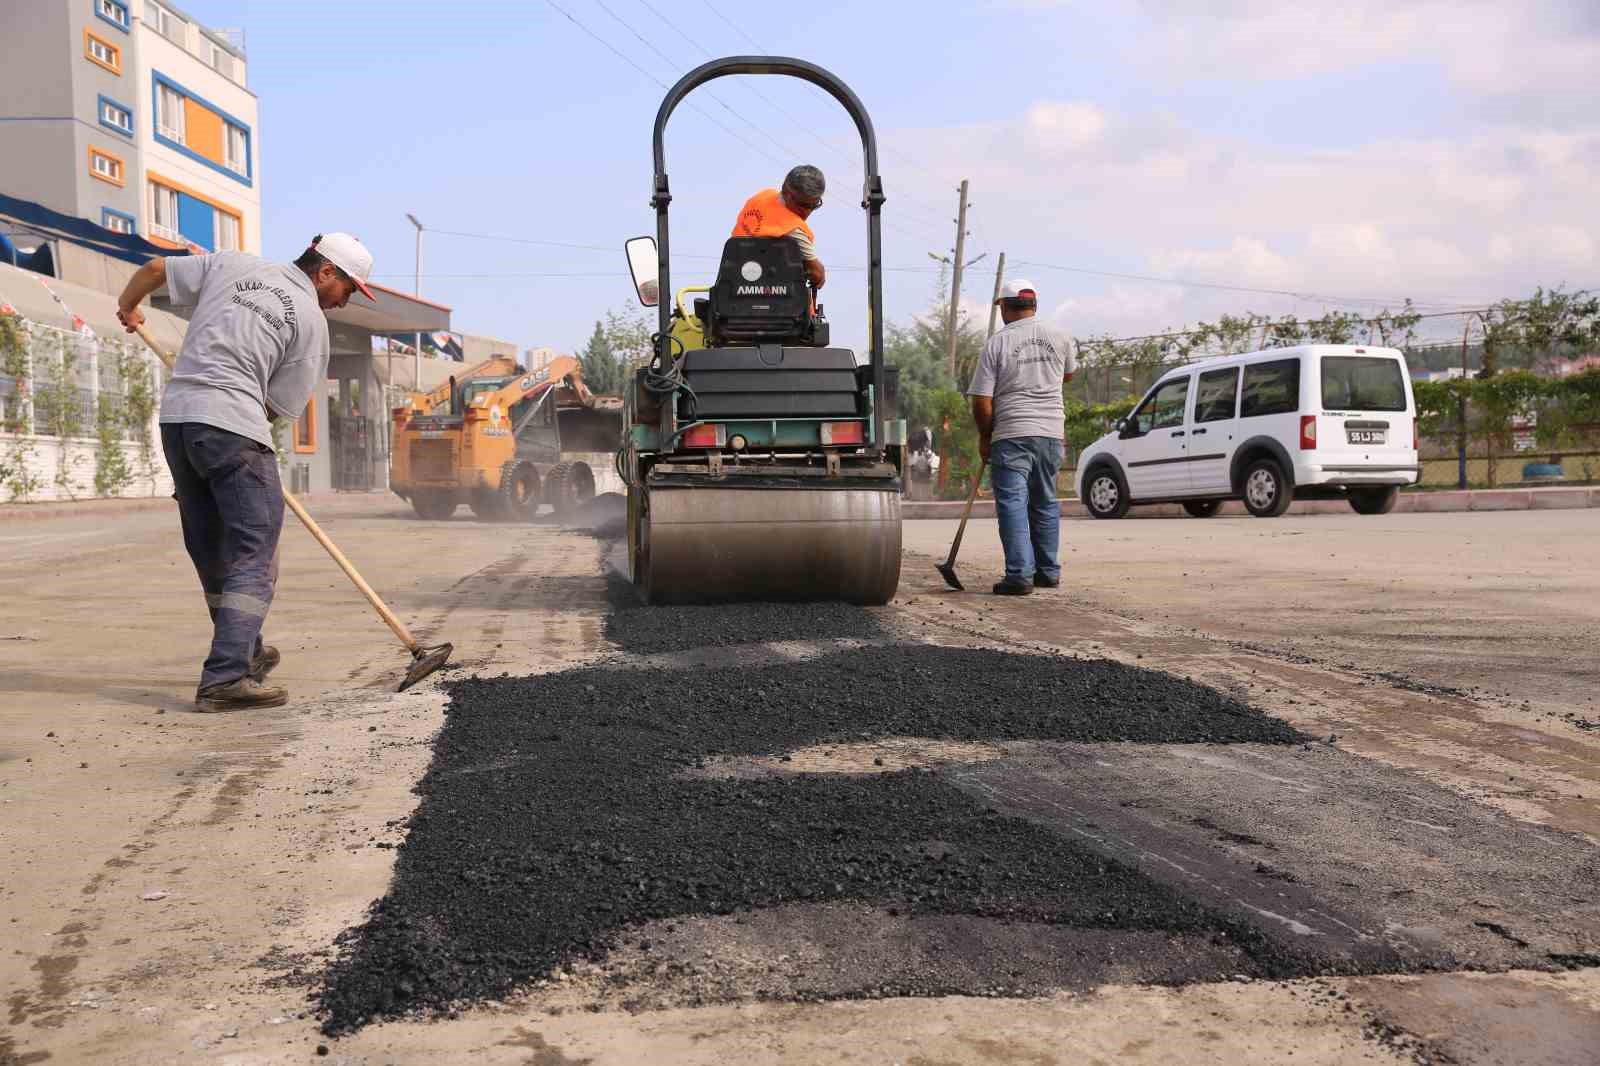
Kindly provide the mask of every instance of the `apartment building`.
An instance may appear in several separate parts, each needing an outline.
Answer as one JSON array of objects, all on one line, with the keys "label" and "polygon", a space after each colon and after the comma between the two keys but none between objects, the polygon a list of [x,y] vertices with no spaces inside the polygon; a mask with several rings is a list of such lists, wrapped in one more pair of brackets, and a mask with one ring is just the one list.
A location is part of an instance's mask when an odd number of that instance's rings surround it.
[{"label": "apartment building", "polygon": [[256,99],[246,86],[247,64],[240,33],[206,28],[173,4],[147,0],[5,0],[0,5],[0,40],[6,41],[5,60],[0,66],[0,192],[172,248],[260,251],[260,181]]}]

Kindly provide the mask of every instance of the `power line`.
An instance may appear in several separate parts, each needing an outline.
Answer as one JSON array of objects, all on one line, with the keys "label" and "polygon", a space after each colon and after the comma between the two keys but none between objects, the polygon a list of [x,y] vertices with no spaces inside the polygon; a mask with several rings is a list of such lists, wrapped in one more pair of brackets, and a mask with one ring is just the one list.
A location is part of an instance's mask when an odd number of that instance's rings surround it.
[{"label": "power line", "polygon": [[[649,50],[668,63],[671,69],[677,70],[678,61],[665,53],[618,15],[602,0],[593,0],[602,10],[631,34]],[[706,93],[730,114],[763,135],[781,150],[793,157],[797,157],[798,153],[775,137],[766,129],[734,110],[724,99],[708,89]]]},{"label": "power line", "polygon": [[[596,33],[553,0],[546,0],[547,4],[571,22],[586,34],[664,90],[671,87]],[[708,111],[694,103],[689,103],[691,107],[725,132],[751,149],[782,165],[783,161],[774,156],[764,148],[754,143],[718,119]]]},{"label": "power line", "polygon": [[[1290,297],[1297,299],[1329,303],[1386,305],[1403,304],[1403,300],[1380,298],[1347,298],[1307,292],[1233,285],[1103,270],[1024,260],[1019,260],[1014,265],[1037,267],[1071,273],[1215,290]],[[1429,303],[1424,306],[1449,306],[1437,303]]]},{"label": "power line", "polygon": [[[719,19],[730,27],[761,55],[766,56],[771,54],[745,30],[724,14],[708,0],[702,0],[704,6]],[[837,154],[843,154],[824,140],[800,120],[752,86],[751,91],[763,99],[787,118],[800,125],[826,149]],[[914,204],[920,204],[923,209],[915,212],[942,225],[944,221],[940,216],[939,210],[902,192],[898,197]],[[881,147],[910,163],[919,171],[927,172],[929,168],[894,150],[887,142],[883,142]],[[713,54],[698,42],[693,42],[710,58]],[[649,6],[648,0],[639,0]]]},{"label": "power line", "polygon": [[[629,273],[618,271],[572,272],[564,271],[538,271],[522,272],[511,271],[505,272],[449,273],[425,273],[419,276],[424,279],[507,279],[530,278],[629,278]],[[937,274],[937,269],[918,266],[902,267],[883,267],[884,272],[927,274]],[[867,267],[858,265],[828,267],[830,273],[864,273]],[[374,273],[373,278],[414,278],[415,273]]]},{"label": "power line", "polygon": [[[1089,338],[1082,342],[1086,344],[1116,344],[1149,340],[1165,340],[1193,336],[1211,332],[1207,329],[1195,329],[1115,338],[1105,337]],[[1463,308],[1458,310],[1419,314],[1418,319],[1431,319],[1453,317],[1462,317],[1486,312],[1492,308]],[[1264,319],[1252,324],[1251,329],[1273,325],[1270,319]],[[1359,324],[1369,324],[1377,319],[1359,319]]]}]

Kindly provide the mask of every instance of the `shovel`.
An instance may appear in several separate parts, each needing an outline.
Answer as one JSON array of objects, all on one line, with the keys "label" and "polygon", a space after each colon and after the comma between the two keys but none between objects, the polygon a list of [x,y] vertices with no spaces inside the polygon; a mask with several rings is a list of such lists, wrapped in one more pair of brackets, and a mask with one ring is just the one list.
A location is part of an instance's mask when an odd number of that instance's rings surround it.
[{"label": "shovel", "polygon": [[955,571],[955,564],[977,493],[983,477],[983,469],[980,467],[966,502],[958,529],[947,558],[942,564],[936,564],[936,568],[950,587],[963,592],[964,588]]},{"label": "shovel", "polygon": [[[448,642],[431,647],[424,647],[416,640],[292,494],[285,491],[283,495],[285,504],[346,574],[412,655],[412,661],[397,691],[403,691],[442,667],[453,651],[453,645]],[[139,335],[169,370],[174,367],[175,357],[162,349],[147,327],[140,323],[136,328]]]}]

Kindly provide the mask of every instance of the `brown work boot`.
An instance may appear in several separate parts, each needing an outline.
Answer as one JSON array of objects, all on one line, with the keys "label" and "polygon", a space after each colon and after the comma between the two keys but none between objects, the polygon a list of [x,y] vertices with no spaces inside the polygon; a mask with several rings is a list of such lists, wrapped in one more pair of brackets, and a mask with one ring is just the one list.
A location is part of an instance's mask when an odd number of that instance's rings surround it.
[{"label": "brown work boot", "polygon": [[277,707],[286,704],[288,697],[287,689],[281,686],[268,686],[247,675],[235,681],[206,687],[196,692],[196,709],[203,712],[220,712]]},{"label": "brown work boot", "polygon": [[264,681],[265,677],[281,663],[281,655],[275,647],[264,644],[261,653],[252,659],[248,671],[248,676],[258,682]]}]

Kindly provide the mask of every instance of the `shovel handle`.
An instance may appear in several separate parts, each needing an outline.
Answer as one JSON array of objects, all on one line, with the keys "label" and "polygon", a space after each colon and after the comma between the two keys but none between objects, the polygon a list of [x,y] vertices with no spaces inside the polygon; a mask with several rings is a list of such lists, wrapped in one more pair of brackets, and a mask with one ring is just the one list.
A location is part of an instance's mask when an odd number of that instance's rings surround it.
[{"label": "shovel handle", "polygon": [[973,485],[966,502],[958,529],[946,561],[946,567],[953,567],[964,536],[965,531],[983,476],[983,470],[981,466],[975,477]]},{"label": "shovel handle", "polygon": [[[285,504],[295,515],[306,529],[322,546],[357,588],[367,599],[383,620],[414,656],[421,655],[420,646],[404,625],[393,613],[292,494],[284,490],[283,495]],[[172,369],[176,358],[161,346],[145,324],[141,323],[134,328],[138,334],[168,369]]]},{"label": "shovel handle", "polygon": [[159,343],[143,322],[134,327],[139,335],[169,370],[175,366],[175,356],[161,347]]},{"label": "shovel handle", "polygon": [[283,496],[285,503],[306,529],[321,545],[367,599],[383,620],[414,656],[421,654],[420,646],[404,625],[392,612],[292,494],[284,491]]}]

